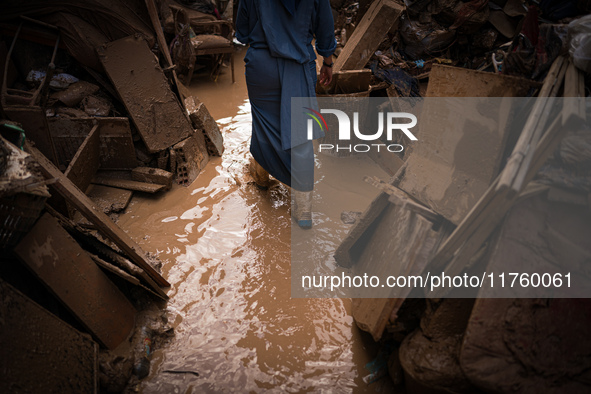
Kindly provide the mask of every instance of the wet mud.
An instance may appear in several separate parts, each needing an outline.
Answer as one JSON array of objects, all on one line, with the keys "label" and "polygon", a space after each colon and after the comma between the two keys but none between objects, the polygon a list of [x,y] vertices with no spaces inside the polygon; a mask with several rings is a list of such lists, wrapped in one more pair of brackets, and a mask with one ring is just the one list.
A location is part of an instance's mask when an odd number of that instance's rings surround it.
[{"label": "wet mud", "polygon": [[[362,380],[371,373],[364,366],[378,354],[372,339],[358,330],[351,316],[349,299],[291,299],[290,253],[291,227],[289,190],[279,183],[264,192],[252,184],[248,171],[251,119],[243,73],[242,53],[235,55],[237,83],[232,84],[229,69],[223,71],[218,81],[211,81],[206,74],[195,76],[189,91],[205,103],[222,130],[225,150],[223,157],[213,157],[200,175],[189,187],[173,186],[172,190],[157,196],[135,196],[124,214],[120,216],[119,225],[146,250],[157,255],[163,263],[162,274],[171,284],[166,312],[169,324],[175,329],[175,337],[153,353],[150,374],[140,385],[141,393],[262,392],[314,392],[324,390],[335,392],[391,392],[391,385],[387,377],[369,385]],[[349,199],[349,205],[334,208],[335,226],[347,226],[340,221],[340,212],[354,210],[373,197],[374,191],[359,200]],[[195,371],[199,374],[170,374],[167,370]],[[324,238],[334,251],[337,241]]]}]

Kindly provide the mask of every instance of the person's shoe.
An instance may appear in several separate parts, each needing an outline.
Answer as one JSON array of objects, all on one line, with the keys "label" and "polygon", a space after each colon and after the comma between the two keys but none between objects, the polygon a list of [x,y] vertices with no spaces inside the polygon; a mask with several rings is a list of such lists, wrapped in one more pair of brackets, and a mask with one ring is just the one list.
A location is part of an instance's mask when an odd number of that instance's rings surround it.
[{"label": "person's shoe", "polygon": [[312,191],[304,192],[292,190],[292,194],[294,198],[294,205],[292,211],[292,215],[299,226],[303,229],[310,229],[312,226],[312,215],[311,211],[312,197]]},{"label": "person's shoe", "polygon": [[257,163],[255,159],[251,157],[249,166],[249,170],[250,174],[254,180],[255,184],[262,190],[267,190],[271,184],[271,179],[270,181],[269,173],[261,166]]}]

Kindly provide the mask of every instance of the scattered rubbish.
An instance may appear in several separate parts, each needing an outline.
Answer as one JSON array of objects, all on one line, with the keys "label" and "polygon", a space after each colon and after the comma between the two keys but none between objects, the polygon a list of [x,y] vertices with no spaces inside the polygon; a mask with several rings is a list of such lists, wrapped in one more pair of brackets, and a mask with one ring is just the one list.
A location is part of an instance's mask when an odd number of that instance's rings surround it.
[{"label": "scattered rubbish", "polygon": [[95,96],[91,95],[84,98],[81,104],[84,111],[88,116],[106,117],[110,115],[112,108],[111,104],[108,100]]},{"label": "scattered rubbish", "polygon": [[98,92],[99,88],[98,86],[88,82],[84,81],[77,81],[66,89],[52,94],[50,97],[58,100],[67,106],[72,107],[76,106],[84,99],[88,96]]},{"label": "scattered rubbish", "polygon": [[28,233],[40,215],[47,199],[50,195],[41,175],[36,168],[33,159],[26,153],[0,136],[0,144],[4,166],[4,171],[0,172],[0,250],[4,250],[14,246]]},{"label": "scattered rubbish", "polygon": [[441,52],[448,48],[455,40],[456,34],[455,30],[449,30],[442,27],[433,20],[428,23],[424,23],[413,20],[409,17],[403,16],[401,20],[400,34],[405,44],[404,51],[411,59],[420,59],[426,55],[433,55]]},{"label": "scattered rubbish", "polygon": [[[62,73],[53,76],[50,81],[49,84],[50,87],[58,89],[66,89],[71,85],[79,81],[78,78],[68,74]],[[43,71],[39,71],[31,70],[27,76],[26,79],[27,82],[42,83],[46,76],[46,73]]]},{"label": "scattered rubbish", "polygon": [[388,360],[393,348],[392,342],[388,342],[380,348],[377,356],[371,361],[365,365],[365,369],[371,373],[368,375],[363,377],[363,381],[367,384],[371,384],[384,377],[388,374]]},{"label": "scattered rubbish", "polygon": [[54,178],[58,181],[52,185],[52,189],[63,197],[96,226],[98,230],[110,239],[128,255],[132,261],[145,271],[158,285],[153,288],[157,292],[162,291],[158,286],[166,287],[170,285],[152,266],[148,257],[145,253],[132,239],[101,212],[97,211],[91,200],[83,193],[40,152],[36,148],[26,145],[26,150],[36,159],[45,178]]},{"label": "scattered rubbish", "polygon": [[139,334],[142,338],[142,349],[140,359],[136,363],[133,368],[133,372],[140,380],[143,379],[149,375],[150,367],[150,362],[152,350],[152,345],[151,334],[150,330],[146,327],[142,327]]},{"label": "scattered rubbish", "polygon": [[568,31],[570,38],[569,52],[576,67],[588,73],[591,73],[591,16],[586,16],[571,22],[568,26]]},{"label": "scattered rubbish", "polygon": [[362,213],[363,212],[345,211],[341,213],[341,221],[345,224],[353,224],[361,217]]}]

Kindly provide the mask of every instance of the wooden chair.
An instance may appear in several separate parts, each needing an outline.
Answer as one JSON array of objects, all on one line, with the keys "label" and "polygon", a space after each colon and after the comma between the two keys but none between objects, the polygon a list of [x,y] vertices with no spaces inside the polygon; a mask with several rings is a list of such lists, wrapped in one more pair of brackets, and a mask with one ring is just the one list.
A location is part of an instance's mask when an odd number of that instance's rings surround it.
[{"label": "wooden chair", "polygon": [[[214,81],[218,77],[225,55],[229,54],[230,58],[232,77],[232,82],[235,83],[234,68],[234,63],[233,26],[231,22],[223,20],[203,20],[203,18],[196,19],[194,14],[203,14],[177,6],[171,6],[175,19],[175,24],[177,27],[189,23],[196,35],[190,39],[195,56],[203,56],[208,55],[213,56],[213,60],[211,76]],[[193,70],[192,64],[189,68],[187,79],[189,83],[192,76]]]},{"label": "wooden chair", "polygon": [[225,53],[230,55],[230,59],[232,78],[232,82],[235,83],[234,66],[234,59],[233,30],[231,22],[221,20],[191,24],[192,26],[205,28],[212,27],[220,27],[222,32],[228,32],[224,35],[210,34],[198,34],[191,39],[196,56],[209,55],[216,55],[212,72],[212,78],[215,74],[215,80],[219,74],[220,67],[222,64]]}]

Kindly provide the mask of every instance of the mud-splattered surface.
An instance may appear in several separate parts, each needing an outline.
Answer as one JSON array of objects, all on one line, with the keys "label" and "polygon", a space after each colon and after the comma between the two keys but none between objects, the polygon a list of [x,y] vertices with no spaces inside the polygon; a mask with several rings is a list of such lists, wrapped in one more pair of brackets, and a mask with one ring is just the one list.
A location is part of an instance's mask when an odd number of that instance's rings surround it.
[{"label": "mud-splattered surface", "polygon": [[[290,200],[287,188],[279,184],[266,191],[261,191],[251,184],[247,169],[251,120],[241,61],[243,54],[236,56],[236,83],[232,86],[229,70],[225,70],[217,82],[209,81],[207,76],[194,78],[190,91],[204,102],[223,130],[226,150],[222,158],[213,158],[195,182],[187,188],[178,186],[161,196],[134,197],[119,223],[145,250],[156,253],[164,264],[163,275],[171,284],[167,315],[176,335],[168,344],[155,351],[149,376],[142,382],[141,393],[255,392],[304,392],[308,391],[353,392],[389,392],[391,388],[387,378],[367,386],[362,379],[370,373],[364,366],[376,355],[371,340],[357,329],[350,314],[350,299],[291,299],[290,294],[290,247],[291,235]],[[341,207],[319,202],[315,219],[330,223],[338,229],[335,233],[342,237],[348,227],[340,221],[340,211],[363,210],[377,191],[371,190],[347,201]],[[336,248],[338,240],[324,234],[327,253]],[[200,375],[168,373],[164,370],[195,370]],[[324,167],[339,169],[329,161]]]},{"label": "mud-splattered surface", "polygon": [[88,336],[82,334],[32,301],[0,278],[0,393],[39,393],[43,392],[66,393],[93,393],[96,388],[96,371],[95,366],[98,347]]}]

